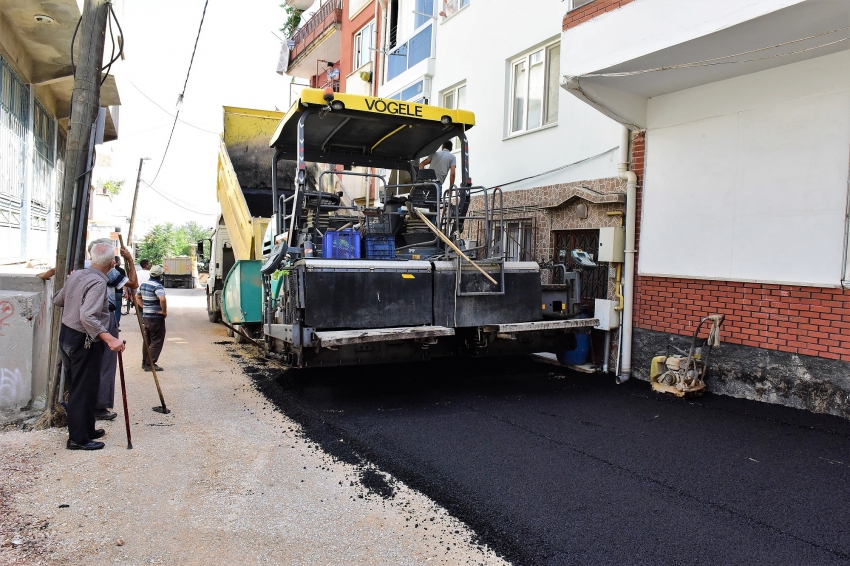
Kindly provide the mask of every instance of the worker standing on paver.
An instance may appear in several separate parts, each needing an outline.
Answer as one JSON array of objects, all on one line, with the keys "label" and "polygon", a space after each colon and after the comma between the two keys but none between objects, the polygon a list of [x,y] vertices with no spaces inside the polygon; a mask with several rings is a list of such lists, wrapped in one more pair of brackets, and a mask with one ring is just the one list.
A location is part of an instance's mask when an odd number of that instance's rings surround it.
[{"label": "worker standing on paver", "polygon": [[114,264],[112,244],[100,243],[93,246],[91,252],[91,267],[71,273],[64,287],[54,296],[53,303],[64,308],[59,339],[59,349],[66,373],[69,394],[67,406],[69,438],[66,448],[74,450],[97,450],[104,448],[104,443],[95,440],[105,435],[104,429],[95,429],[95,407],[99,390],[103,352],[106,347],[115,352],[124,351],[124,343],[109,333],[109,303],[107,293],[107,274]]},{"label": "worker standing on paver", "polygon": [[420,162],[419,169],[423,169],[430,164],[431,168],[435,171],[440,186],[442,186],[447,176],[450,176],[450,187],[455,185],[456,157],[452,153],[453,145],[451,141],[447,141],[443,143],[441,150]]},{"label": "worker standing on paver", "polygon": [[151,371],[151,365],[158,371],[164,371],[157,363],[164,344],[166,332],[165,320],[167,316],[167,303],[164,288],[161,281],[164,271],[162,266],[156,265],[150,268],[150,279],[139,287],[139,292],[137,296],[137,307],[143,308],[143,323],[148,342],[151,360],[147,359],[144,348],[142,352],[142,368],[146,371]]}]

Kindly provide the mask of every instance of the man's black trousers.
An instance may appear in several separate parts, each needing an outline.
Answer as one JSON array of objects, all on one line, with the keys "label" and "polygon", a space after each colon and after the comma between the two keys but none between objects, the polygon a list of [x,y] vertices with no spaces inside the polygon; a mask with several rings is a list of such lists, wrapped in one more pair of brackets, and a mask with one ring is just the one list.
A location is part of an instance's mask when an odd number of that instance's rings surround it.
[{"label": "man's black trousers", "polygon": [[87,444],[95,430],[95,412],[100,382],[101,367],[105,343],[100,340],[94,341],[86,348],[86,334],[68,327],[62,324],[59,337],[60,355],[65,366],[66,386],[68,393],[67,407],[69,439],[78,444]]},{"label": "man's black trousers", "polygon": [[[157,317],[143,317],[143,323],[150,350],[150,354],[154,364],[157,363],[164,345],[166,333],[165,318]],[[145,354],[144,348],[142,348],[142,362],[143,366],[152,365]]]}]

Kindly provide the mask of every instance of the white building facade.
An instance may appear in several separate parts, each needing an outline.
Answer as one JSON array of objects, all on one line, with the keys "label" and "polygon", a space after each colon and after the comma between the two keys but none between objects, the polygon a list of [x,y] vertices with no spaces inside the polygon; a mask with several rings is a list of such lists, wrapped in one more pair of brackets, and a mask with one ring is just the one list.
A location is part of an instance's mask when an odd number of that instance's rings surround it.
[{"label": "white building facade", "polygon": [[702,315],[725,314],[724,339],[711,389],[850,417],[850,301],[848,261],[848,174],[850,167],[850,4],[843,0],[780,0],[688,2],[673,0],[593,0],[576,7],[563,18],[562,51],[562,85],[574,98],[629,127],[640,141],[641,182],[635,327],[636,369],[648,373],[649,358],[673,338],[690,335]]}]

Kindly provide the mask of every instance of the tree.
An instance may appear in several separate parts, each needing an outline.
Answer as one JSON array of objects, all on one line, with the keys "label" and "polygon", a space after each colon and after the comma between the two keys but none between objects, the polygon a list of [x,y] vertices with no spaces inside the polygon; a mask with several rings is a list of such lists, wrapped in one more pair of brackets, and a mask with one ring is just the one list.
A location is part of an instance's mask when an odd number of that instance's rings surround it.
[{"label": "tree", "polygon": [[105,181],[101,180],[98,180],[97,185],[99,188],[104,189],[110,200],[115,196],[119,194],[126,180],[117,181],[117,180],[110,179]]},{"label": "tree", "polygon": [[177,228],[171,223],[156,224],[144,237],[139,247],[138,260],[147,259],[153,264],[161,264],[164,258],[190,254],[191,248],[199,240],[208,238],[212,232],[212,228],[203,228],[195,222],[191,221]]},{"label": "tree", "polygon": [[279,5],[286,11],[286,19],[280,31],[283,33],[285,38],[290,39],[292,38],[301,22],[303,11],[285,4]]}]

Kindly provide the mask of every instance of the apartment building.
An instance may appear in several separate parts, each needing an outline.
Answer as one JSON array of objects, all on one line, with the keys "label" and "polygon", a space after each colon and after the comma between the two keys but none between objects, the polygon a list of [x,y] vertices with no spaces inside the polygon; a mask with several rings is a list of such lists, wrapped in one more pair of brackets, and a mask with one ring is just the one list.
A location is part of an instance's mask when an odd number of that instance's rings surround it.
[{"label": "apartment building", "polygon": [[[31,1],[9,0],[0,4],[0,129],[0,265],[33,261],[40,263],[49,262],[55,257],[61,187],[64,179],[64,157],[73,81],[69,48],[74,30],[81,14],[76,0]],[[107,107],[104,141],[117,139],[117,107],[120,101],[114,77],[110,76],[102,86],[101,104]]]},{"label": "apartment building", "polygon": [[702,315],[724,314],[723,345],[713,357],[709,390],[850,417],[850,262],[848,256],[848,159],[850,155],[850,4],[843,0],[780,0],[688,2],[677,0],[572,0],[562,20],[561,67],[564,90],[577,100],[631,129],[633,137],[632,167],[638,174],[637,223],[637,275],[635,285],[634,372],[646,378],[651,357],[671,344],[685,345]]}]

